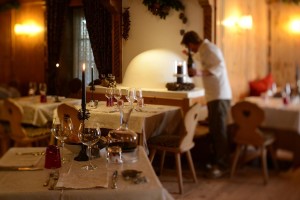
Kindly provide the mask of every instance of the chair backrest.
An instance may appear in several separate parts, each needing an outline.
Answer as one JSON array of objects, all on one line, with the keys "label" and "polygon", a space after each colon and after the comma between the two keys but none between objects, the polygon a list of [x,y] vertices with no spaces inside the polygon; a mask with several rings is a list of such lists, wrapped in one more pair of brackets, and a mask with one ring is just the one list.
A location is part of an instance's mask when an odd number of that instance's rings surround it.
[{"label": "chair backrest", "polygon": [[183,135],[179,148],[182,150],[186,150],[189,149],[194,146],[194,144],[193,140],[195,131],[199,118],[200,110],[201,110],[201,106],[199,103],[195,103],[194,105],[189,108],[184,117],[185,133],[185,135]]},{"label": "chair backrest", "polygon": [[60,120],[63,120],[66,115],[70,117],[72,121],[73,125],[73,129],[72,133],[68,139],[69,140],[70,140],[73,142],[78,142],[79,140],[77,135],[79,128],[81,122],[78,117],[78,110],[72,105],[64,103],[63,103],[57,107],[57,113]]},{"label": "chair backrest", "polygon": [[235,104],[231,109],[232,118],[237,125],[238,127],[234,140],[239,143],[246,144],[260,145],[264,143],[264,139],[259,128],[259,127],[264,120],[265,119],[265,115],[263,110],[257,105],[253,103],[246,101],[240,101]]},{"label": "chair backrest", "polygon": [[25,137],[26,137],[26,132],[21,123],[23,116],[23,110],[21,106],[16,103],[16,102],[9,98],[8,98],[4,100],[4,106],[6,110],[6,115],[10,125],[10,129],[9,133],[10,137],[14,140],[19,140]]}]

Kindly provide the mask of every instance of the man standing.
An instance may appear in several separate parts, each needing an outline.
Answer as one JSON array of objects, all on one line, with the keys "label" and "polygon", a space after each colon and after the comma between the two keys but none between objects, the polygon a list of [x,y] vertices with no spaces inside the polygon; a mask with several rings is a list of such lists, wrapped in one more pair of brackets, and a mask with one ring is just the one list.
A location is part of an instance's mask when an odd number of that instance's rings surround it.
[{"label": "man standing", "polygon": [[230,84],[228,79],[226,65],[221,50],[207,39],[201,39],[196,32],[190,31],[185,33],[181,42],[191,52],[200,54],[201,64],[202,68],[188,68],[188,73],[190,77],[201,76],[205,91],[205,97],[207,102],[209,130],[212,138],[213,158],[212,163],[207,165],[209,172],[208,177],[218,178],[221,177],[228,171],[230,163],[229,158],[229,150],[227,136],[227,118],[232,95]]}]

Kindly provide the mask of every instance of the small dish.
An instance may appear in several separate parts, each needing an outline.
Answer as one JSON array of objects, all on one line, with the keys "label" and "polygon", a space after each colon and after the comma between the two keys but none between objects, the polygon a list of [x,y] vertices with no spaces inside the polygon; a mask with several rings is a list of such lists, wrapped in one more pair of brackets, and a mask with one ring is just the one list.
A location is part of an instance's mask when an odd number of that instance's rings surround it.
[{"label": "small dish", "polygon": [[126,180],[133,179],[139,177],[142,172],[143,171],[134,170],[128,169],[130,170],[124,170],[122,171],[122,175]]}]

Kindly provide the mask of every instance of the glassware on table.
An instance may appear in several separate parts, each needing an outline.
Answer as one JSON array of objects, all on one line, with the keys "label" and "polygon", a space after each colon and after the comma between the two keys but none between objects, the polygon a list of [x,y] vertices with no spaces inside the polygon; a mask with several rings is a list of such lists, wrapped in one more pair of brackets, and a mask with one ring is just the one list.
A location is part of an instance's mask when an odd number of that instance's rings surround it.
[{"label": "glassware on table", "polygon": [[134,102],[136,99],[136,92],[135,88],[130,88],[126,90],[126,98],[130,105],[131,106],[133,106]]},{"label": "glassware on table", "polygon": [[51,131],[55,138],[59,140],[61,144],[61,158],[63,164],[69,160],[64,157],[64,145],[65,141],[72,132],[73,130],[73,124],[71,118],[68,116],[64,116],[64,119],[60,120],[59,118],[54,118],[53,121]]},{"label": "glassware on table", "polygon": [[113,96],[116,100],[117,101],[121,99],[122,95],[121,89],[119,88],[115,88],[114,87]]},{"label": "glassware on table", "polygon": [[29,82],[29,86],[28,93],[29,96],[34,96],[36,94],[37,88],[37,83],[35,82]]},{"label": "glassware on table", "polygon": [[[120,111],[120,124],[119,128],[109,131],[107,138],[107,146],[108,150],[111,149],[118,149],[117,147],[121,148],[121,150],[122,160],[117,159],[118,164],[119,163],[126,162],[134,162],[138,160],[138,153],[137,149],[138,143],[138,138],[136,133],[130,129],[128,128],[128,124],[130,116],[132,112],[133,108],[132,106],[124,106],[124,102],[121,98],[118,102],[118,107]],[[111,161],[111,157],[108,153],[107,158],[108,162]],[[119,154],[115,154],[116,157],[113,157],[114,159],[119,156]]]},{"label": "glassware on table", "polygon": [[143,107],[144,105],[143,93],[141,88],[138,88],[136,91],[136,98],[138,107]]},{"label": "glassware on table", "polygon": [[113,88],[109,88],[111,87],[107,88],[106,87],[105,93],[105,97],[106,95],[107,101],[106,106],[111,107],[109,106],[113,106],[113,96],[114,92]]},{"label": "glassware on table", "polygon": [[45,83],[39,83],[39,88],[40,98],[40,102],[47,102],[47,96],[46,98],[47,90],[47,84]]},{"label": "glassware on table", "polygon": [[80,125],[78,135],[79,139],[82,143],[82,144],[86,145],[88,149],[88,153],[89,161],[88,165],[83,166],[82,169],[89,170],[93,170],[97,168],[97,166],[93,165],[91,159],[92,161],[92,146],[94,145],[100,140],[101,136],[100,124],[97,122],[90,121],[88,120],[84,120]]}]

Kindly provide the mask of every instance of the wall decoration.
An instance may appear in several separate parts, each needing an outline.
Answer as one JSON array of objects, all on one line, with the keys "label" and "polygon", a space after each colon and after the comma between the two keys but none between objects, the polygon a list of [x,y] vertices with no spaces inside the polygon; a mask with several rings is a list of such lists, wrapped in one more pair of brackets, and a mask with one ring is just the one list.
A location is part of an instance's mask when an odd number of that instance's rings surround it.
[{"label": "wall decoration", "polygon": [[154,15],[158,16],[162,19],[165,19],[167,15],[168,16],[171,9],[175,9],[177,11],[182,11],[184,10],[184,6],[180,0],[143,0],[143,4],[148,7],[148,10]]},{"label": "wall decoration", "polygon": [[123,39],[127,40],[129,36],[130,26],[130,16],[129,7],[125,8],[124,7],[124,12],[122,14],[122,35]]}]

